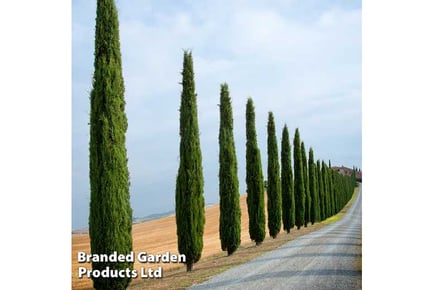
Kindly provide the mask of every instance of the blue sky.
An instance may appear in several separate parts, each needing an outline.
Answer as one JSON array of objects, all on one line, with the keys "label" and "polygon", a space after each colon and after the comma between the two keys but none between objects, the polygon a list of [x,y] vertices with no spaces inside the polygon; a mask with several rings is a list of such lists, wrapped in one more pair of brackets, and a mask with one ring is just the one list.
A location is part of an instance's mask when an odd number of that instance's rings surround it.
[{"label": "blue sky", "polygon": [[[178,167],[180,87],[183,49],[191,49],[193,53],[205,187],[205,199],[208,204],[218,203],[218,160],[219,92],[221,83],[228,82],[232,99],[240,191],[245,192],[245,107],[248,96],[253,98],[256,110],[256,125],[264,173],[266,179],[266,127],[268,111],[274,112],[279,145],[283,126],[287,124],[292,138],[297,127],[306,146],[314,148],[315,158],[331,160],[332,164],[362,167],[361,40],[361,1],[159,1],[131,0],[116,1],[119,13],[121,48],[125,86],[126,111],[128,119],[127,146],[131,186],[130,190],[133,215],[138,217],[174,209],[175,180]],[[89,199],[88,158],[89,122],[89,94],[91,89],[96,1],[72,0],[72,228],[87,227]]]}]

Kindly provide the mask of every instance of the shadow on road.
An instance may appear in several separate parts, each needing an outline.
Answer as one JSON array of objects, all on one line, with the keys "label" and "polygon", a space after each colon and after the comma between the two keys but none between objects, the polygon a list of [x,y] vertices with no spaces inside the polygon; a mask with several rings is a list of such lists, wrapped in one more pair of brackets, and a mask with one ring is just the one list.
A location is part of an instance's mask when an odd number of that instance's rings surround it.
[{"label": "shadow on road", "polygon": [[242,279],[236,279],[228,280],[220,282],[209,283],[205,285],[201,285],[197,288],[204,289],[213,289],[218,287],[233,286],[238,286],[245,282],[250,282],[259,280],[280,278],[284,278],[300,276],[352,276],[352,277],[361,275],[361,271],[340,269],[319,269],[315,270],[291,271],[284,271],[270,272],[253,276],[245,277]]}]

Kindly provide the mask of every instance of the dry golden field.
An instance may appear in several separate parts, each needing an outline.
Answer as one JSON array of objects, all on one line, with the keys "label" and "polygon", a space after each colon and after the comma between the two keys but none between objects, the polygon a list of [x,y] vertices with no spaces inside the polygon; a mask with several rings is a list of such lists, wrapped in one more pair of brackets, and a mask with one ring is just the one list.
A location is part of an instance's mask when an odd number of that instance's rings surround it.
[{"label": "dry golden field", "polygon": [[[166,252],[173,254],[178,254],[175,215],[170,216],[142,223],[134,224],[132,229],[133,239],[133,250],[135,253],[142,252],[146,252],[150,254],[162,254]],[[206,219],[204,237],[204,246],[201,259],[221,252],[219,234],[219,205],[206,207]],[[78,263],[76,254],[80,251],[90,253],[89,235],[72,235],[72,289],[93,289],[91,279],[85,278],[78,279],[78,270],[79,266],[85,267],[91,269],[90,263]],[[255,244],[250,241],[248,229],[248,218],[246,200],[246,195],[240,195],[240,201],[242,216],[242,236],[241,244]],[[171,269],[175,267],[185,267],[184,264],[169,263],[163,264],[151,264],[153,269],[162,266],[163,271]],[[135,260],[134,268],[140,273],[140,269],[146,265]],[[137,277],[133,281],[141,278]]]}]

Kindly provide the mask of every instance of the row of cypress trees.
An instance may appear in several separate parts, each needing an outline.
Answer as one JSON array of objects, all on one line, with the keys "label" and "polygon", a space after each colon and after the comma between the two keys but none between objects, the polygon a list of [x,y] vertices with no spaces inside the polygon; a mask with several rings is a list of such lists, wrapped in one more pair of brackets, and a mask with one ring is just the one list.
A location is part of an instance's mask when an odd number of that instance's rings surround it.
[{"label": "row of cypress trees", "polygon": [[[89,234],[92,254],[129,254],[132,250],[132,210],[130,205],[129,182],[125,136],[127,128],[127,118],[125,112],[124,85],[122,71],[117,10],[113,0],[97,0],[95,37],[94,70],[91,94],[89,159],[90,191]],[[279,173],[278,149],[273,115],[270,111],[268,123],[268,224],[270,236],[276,237],[280,230],[282,221],[287,233],[295,224],[298,228],[304,223],[323,219],[337,212],[351,196],[351,183],[346,179],[318,161],[315,170],[309,154],[309,172],[306,159],[299,144],[300,140],[297,128],[294,143],[294,179],[291,167],[291,157],[288,131],[286,125],[283,130],[281,160],[283,173]],[[187,271],[191,271],[194,263],[200,259],[203,247],[203,237],[205,221],[202,163],[199,135],[192,54],[184,51],[180,116],[180,160],[176,183],[176,217],[179,254],[185,254]],[[240,245],[240,227],[239,187],[233,131],[233,120],[228,85],[222,83],[220,101],[219,159],[220,163],[219,179],[220,209],[220,228],[221,248],[231,255]],[[260,152],[257,143],[253,100],[248,98],[246,110],[246,175],[250,238],[259,245],[265,237],[264,186]],[[108,278],[92,277],[95,289],[125,289],[131,281],[130,277]],[[132,262],[92,262],[92,269],[132,269]],[[318,192],[318,197],[314,197],[305,204],[305,191]],[[305,185],[306,180],[310,180],[313,185]],[[308,173],[316,176],[309,179]],[[305,216],[305,205],[309,209]]]},{"label": "row of cypress trees", "polygon": [[304,143],[300,139],[299,128],[296,129],[293,143],[294,149],[294,178],[292,181],[292,170],[287,156],[290,149],[288,138],[287,128],[285,124],[282,135],[282,205],[282,209],[285,213],[283,216],[284,229],[289,233],[291,228],[295,226],[299,229],[303,226],[307,227],[309,223],[313,224],[321,221],[339,212],[350,199],[356,185],[355,170],[351,177],[343,175],[332,169],[330,161],[328,167],[324,161],[317,160],[315,163],[313,148],[309,148],[309,156],[307,159]]},{"label": "row of cypress trees", "polygon": [[[322,161],[315,162],[313,149],[309,147],[309,153],[307,158],[305,146],[300,137],[299,128],[296,129],[294,138],[293,167],[291,163],[291,148],[288,129],[285,124],[282,134],[280,167],[277,138],[273,113],[269,111],[267,129],[267,182],[266,191],[267,195],[268,231],[271,237],[276,238],[282,226],[287,233],[295,226],[299,229],[324,219],[338,212],[350,198],[355,184],[333,170]],[[204,214],[203,181],[197,114],[197,110],[192,57],[191,52],[184,51],[184,59],[180,114],[180,162],[176,185],[176,215],[179,252],[187,256],[187,271],[191,271],[193,264],[199,260],[203,246]],[[230,255],[236,251],[241,241],[241,212],[239,202],[239,182],[237,174],[237,163],[233,129],[233,118],[229,88],[225,82],[220,88],[219,168],[219,185],[220,207],[219,232],[221,243],[221,249]],[[261,155],[257,142],[255,122],[255,110],[252,98],[248,98],[246,108],[246,168],[247,204],[249,219],[249,233],[251,240],[260,245],[266,237],[265,218],[264,178],[262,170]]]},{"label": "row of cypress trees", "polygon": [[[267,194],[268,231],[270,236],[275,238],[280,231],[283,222],[283,228],[288,234],[295,225],[299,229],[303,226],[307,227],[309,223],[313,224],[323,220],[339,212],[351,197],[356,184],[355,171],[351,177],[345,176],[332,169],[329,160],[329,165],[319,159],[315,162],[313,149],[309,147],[309,153],[307,158],[304,142],[300,138],[299,128],[296,129],[293,141],[293,156],[294,162],[292,167],[291,160],[291,148],[288,129],[286,123],[283,129],[281,143],[281,166],[279,166],[276,133],[273,113],[269,111],[267,130],[267,148],[268,158],[267,171],[268,177],[266,190]],[[265,239],[265,232],[264,183],[261,168],[260,152],[256,141],[254,106],[250,97],[247,102],[246,113],[246,167],[247,199],[249,219],[249,229],[250,237],[258,245]]]}]

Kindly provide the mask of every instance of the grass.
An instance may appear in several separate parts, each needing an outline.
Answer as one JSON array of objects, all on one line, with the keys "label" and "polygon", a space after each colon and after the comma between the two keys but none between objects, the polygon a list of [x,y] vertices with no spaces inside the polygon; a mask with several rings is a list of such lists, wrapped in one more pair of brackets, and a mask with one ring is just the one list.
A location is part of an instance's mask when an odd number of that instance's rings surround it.
[{"label": "grass", "polygon": [[358,186],[355,190],[355,192],[350,200],[344,208],[338,213],[330,217],[323,221],[321,222],[325,225],[327,225],[335,222],[341,219],[347,211],[350,206],[351,206],[358,194]]},{"label": "grass", "polygon": [[[184,289],[196,284],[209,280],[210,278],[235,266],[245,263],[296,238],[320,229],[341,219],[351,206],[358,194],[358,188],[356,188],[352,198],[342,210],[337,214],[319,223],[311,224],[307,227],[303,227],[298,230],[293,228],[289,234],[285,232],[281,231],[279,235],[274,239],[267,237],[260,246],[256,246],[254,242],[246,244],[240,246],[237,251],[228,257],[225,252],[202,259],[193,266],[193,271],[187,273],[184,266],[168,270],[163,272],[163,278],[159,279],[137,279],[132,281],[128,289]],[[357,270],[361,271],[361,256],[357,262]]]}]

